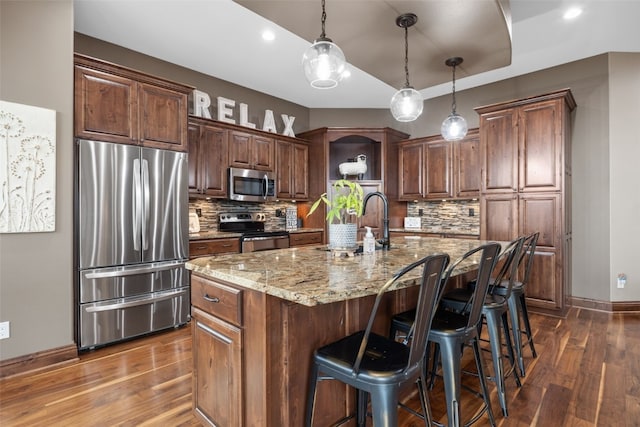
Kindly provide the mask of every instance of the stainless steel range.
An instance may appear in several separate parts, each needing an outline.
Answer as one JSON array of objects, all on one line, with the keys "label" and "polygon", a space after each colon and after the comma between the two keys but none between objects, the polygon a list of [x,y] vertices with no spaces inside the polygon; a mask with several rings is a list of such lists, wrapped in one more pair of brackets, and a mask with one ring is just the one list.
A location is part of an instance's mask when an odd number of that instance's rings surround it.
[{"label": "stainless steel range", "polygon": [[265,231],[266,214],[262,213],[242,212],[228,212],[219,214],[219,231],[224,232],[241,232],[240,242],[241,252],[243,253],[285,248],[289,248],[289,233],[286,231]]}]

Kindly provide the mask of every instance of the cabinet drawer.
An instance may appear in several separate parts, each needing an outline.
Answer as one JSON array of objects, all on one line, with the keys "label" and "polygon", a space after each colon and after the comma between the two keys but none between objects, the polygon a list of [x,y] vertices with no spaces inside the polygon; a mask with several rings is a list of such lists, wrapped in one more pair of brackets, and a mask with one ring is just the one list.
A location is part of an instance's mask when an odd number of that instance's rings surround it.
[{"label": "cabinet drawer", "polygon": [[191,304],[212,315],[236,325],[242,325],[242,290],[234,288],[202,278],[193,274],[191,277]]},{"label": "cabinet drawer", "polygon": [[289,237],[290,241],[290,246],[295,246],[317,244],[322,244],[322,232],[309,232],[307,233],[291,233]]},{"label": "cabinet drawer", "polygon": [[226,253],[239,253],[240,249],[240,245],[238,237],[231,239],[217,239],[193,241],[189,243],[189,255],[191,258],[201,256]]}]

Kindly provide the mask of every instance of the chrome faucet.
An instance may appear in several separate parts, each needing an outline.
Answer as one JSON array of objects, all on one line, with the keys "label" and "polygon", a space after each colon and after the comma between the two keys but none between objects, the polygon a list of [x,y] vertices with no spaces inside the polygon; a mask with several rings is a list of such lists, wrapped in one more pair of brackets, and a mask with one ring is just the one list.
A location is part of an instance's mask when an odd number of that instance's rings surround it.
[{"label": "chrome faucet", "polygon": [[364,216],[366,209],[367,203],[370,198],[374,196],[380,197],[382,199],[384,208],[383,213],[383,238],[379,241],[382,245],[383,249],[390,249],[389,219],[389,206],[387,197],[381,192],[377,191],[369,193],[364,197],[363,202],[363,209],[362,213]]}]

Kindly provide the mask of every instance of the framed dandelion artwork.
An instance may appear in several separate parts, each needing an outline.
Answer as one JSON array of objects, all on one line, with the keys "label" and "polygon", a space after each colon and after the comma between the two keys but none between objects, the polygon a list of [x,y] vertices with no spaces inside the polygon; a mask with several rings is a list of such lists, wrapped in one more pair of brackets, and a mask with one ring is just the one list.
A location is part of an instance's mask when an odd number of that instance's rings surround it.
[{"label": "framed dandelion artwork", "polygon": [[56,142],[56,111],[37,107],[8,102],[0,100],[0,233],[50,232],[55,230]]}]

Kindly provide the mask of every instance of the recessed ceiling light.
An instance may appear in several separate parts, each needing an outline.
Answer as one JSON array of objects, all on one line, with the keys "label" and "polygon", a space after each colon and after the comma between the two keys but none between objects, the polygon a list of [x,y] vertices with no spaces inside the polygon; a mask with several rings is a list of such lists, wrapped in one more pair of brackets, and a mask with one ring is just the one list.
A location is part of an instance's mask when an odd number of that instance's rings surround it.
[{"label": "recessed ceiling light", "polygon": [[275,38],[275,34],[270,30],[265,30],[264,32],[263,30],[262,36],[263,40],[268,41],[273,41]]},{"label": "recessed ceiling light", "polygon": [[568,9],[564,12],[563,18],[566,20],[570,20],[575,18],[579,16],[582,12],[582,8],[578,7],[572,7]]}]

